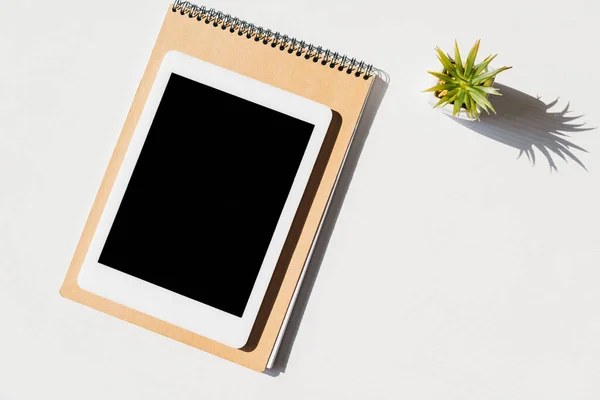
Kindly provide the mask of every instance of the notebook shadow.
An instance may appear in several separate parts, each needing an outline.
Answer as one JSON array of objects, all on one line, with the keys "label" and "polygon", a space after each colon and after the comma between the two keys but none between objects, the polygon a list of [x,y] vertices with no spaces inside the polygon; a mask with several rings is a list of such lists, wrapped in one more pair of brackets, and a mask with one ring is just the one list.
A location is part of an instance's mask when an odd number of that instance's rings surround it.
[{"label": "notebook shadow", "polygon": [[308,265],[304,280],[300,289],[284,335],[276,358],[273,367],[265,371],[266,375],[277,376],[286,370],[295,341],[325,254],[337,220],[354,174],[361,154],[378,110],[387,90],[389,80],[376,77],[346,158],[344,166],[339,176],[335,191],[331,199],[327,214],[322,224],[320,235],[315,243],[312,257]]},{"label": "notebook shadow", "polygon": [[532,164],[536,164],[536,150],[544,156],[553,172],[559,170],[554,158],[555,156],[566,162],[572,161],[587,170],[582,162],[572,150],[587,152],[585,149],[573,143],[570,134],[596,129],[583,127],[586,123],[573,123],[584,115],[570,115],[569,104],[561,111],[549,111],[558,103],[558,99],[546,104],[542,100],[502,84],[495,84],[503,96],[493,96],[493,104],[498,114],[482,115],[480,121],[473,121],[455,120],[460,124],[477,133],[503,144],[519,150],[518,158],[525,154]]}]

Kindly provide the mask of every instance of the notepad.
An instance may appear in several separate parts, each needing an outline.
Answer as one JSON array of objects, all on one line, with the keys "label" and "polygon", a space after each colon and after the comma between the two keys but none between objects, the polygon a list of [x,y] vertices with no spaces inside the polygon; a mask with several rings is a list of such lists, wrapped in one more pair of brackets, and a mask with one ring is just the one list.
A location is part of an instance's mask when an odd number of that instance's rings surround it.
[{"label": "notepad", "polygon": [[373,81],[373,68],[365,63],[248,23],[224,13],[185,2],[175,2],[168,10],[163,26],[61,289],[62,296],[260,372],[274,359],[282,331],[336,180]]}]

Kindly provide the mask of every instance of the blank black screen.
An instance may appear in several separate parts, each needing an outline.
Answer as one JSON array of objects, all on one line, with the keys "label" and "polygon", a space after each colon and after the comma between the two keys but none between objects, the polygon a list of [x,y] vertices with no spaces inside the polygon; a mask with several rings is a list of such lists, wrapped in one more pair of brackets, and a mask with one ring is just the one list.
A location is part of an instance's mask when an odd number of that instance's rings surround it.
[{"label": "blank black screen", "polygon": [[239,317],[243,314],[262,262],[314,127],[308,123],[172,73],[99,259],[100,263]]}]

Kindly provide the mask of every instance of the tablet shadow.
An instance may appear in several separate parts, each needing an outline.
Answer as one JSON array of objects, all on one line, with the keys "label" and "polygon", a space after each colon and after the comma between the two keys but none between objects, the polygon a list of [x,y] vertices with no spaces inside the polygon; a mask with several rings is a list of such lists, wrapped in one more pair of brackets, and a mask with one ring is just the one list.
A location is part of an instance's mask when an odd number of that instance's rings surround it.
[{"label": "tablet shadow", "polygon": [[341,127],[342,123],[342,116],[337,112],[332,110],[332,120],[329,127],[316,160],[307,185],[297,210],[268,287],[247,343],[241,350],[248,352],[253,351],[258,344],[263,333],[287,271],[289,265],[313,202],[319,187]]},{"label": "tablet shadow", "polygon": [[574,123],[583,115],[570,115],[569,104],[561,111],[549,111],[557,104],[558,99],[546,104],[538,98],[501,84],[495,84],[503,96],[493,96],[492,102],[497,113],[491,115],[483,114],[480,121],[467,121],[456,119],[458,123],[484,136],[503,144],[519,150],[518,158],[525,154],[532,164],[536,164],[536,150],[544,156],[553,172],[559,169],[553,157],[560,157],[564,162],[572,161],[587,170],[584,164],[572,150],[587,152],[585,149],[573,143],[570,134],[591,130],[596,128],[584,128],[585,123]]},{"label": "tablet shadow", "polygon": [[376,77],[360,120],[352,141],[343,167],[338,178],[335,190],[331,199],[328,211],[323,221],[320,234],[315,244],[312,257],[308,265],[304,280],[300,289],[285,332],[276,358],[272,368],[264,372],[268,375],[275,376],[285,372],[306,308],[337,220],[354,174],[361,154],[378,110],[384,97],[389,84],[389,78],[386,74],[384,79]]}]

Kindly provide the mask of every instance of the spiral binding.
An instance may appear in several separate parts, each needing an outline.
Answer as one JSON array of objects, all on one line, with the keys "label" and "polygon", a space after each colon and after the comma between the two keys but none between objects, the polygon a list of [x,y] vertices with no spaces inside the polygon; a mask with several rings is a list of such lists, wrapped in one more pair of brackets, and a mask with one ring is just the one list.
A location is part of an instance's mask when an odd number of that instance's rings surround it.
[{"label": "spiral binding", "polygon": [[350,74],[368,79],[374,74],[374,66],[336,52],[306,42],[253,24],[212,8],[208,9],[204,6],[198,6],[188,1],[174,0],[172,11],[204,22],[228,31],[264,44],[283,51],[287,49],[288,53],[316,62],[320,61],[323,66],[329,65],[330,69],[336,67],[340,71],[345,71]]}]

